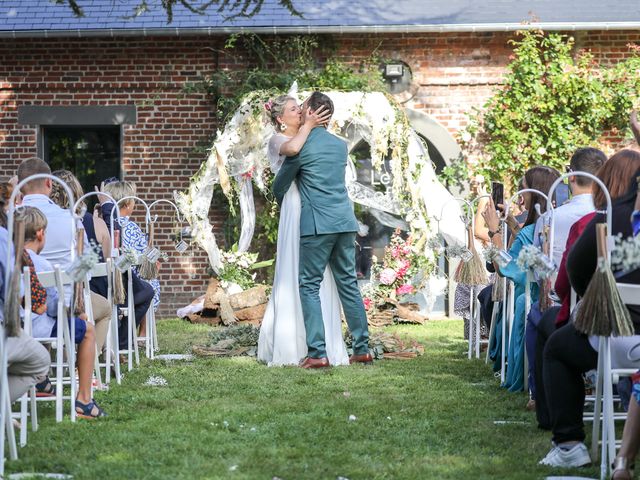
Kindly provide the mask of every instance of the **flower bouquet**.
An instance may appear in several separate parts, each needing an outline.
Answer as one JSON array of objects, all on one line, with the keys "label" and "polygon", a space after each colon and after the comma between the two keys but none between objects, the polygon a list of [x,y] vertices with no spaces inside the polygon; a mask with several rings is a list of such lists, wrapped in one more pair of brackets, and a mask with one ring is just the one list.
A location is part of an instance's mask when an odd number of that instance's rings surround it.
[{"label": "flower bouquet", "polygon": [[[423,274],[425,259],[413,245],[411,235],[405,241],[400,234],[400,230],[396,230],[392,236],[389,244],[385,249],[385,254],[381,265],[374,256],[371,274],[371,282],[364,287],[362,292],[364,304],[370,318],[378,316],[384,317],[384,323],[390,323],[390,316],[398,315],[400,309],[409,321],[424,321],[424,319],[418,320],[419,314],[399,304],[409,296],[415,293],[421,287],[424,280]],[[395,315],[388,310],[395,309]]]}]

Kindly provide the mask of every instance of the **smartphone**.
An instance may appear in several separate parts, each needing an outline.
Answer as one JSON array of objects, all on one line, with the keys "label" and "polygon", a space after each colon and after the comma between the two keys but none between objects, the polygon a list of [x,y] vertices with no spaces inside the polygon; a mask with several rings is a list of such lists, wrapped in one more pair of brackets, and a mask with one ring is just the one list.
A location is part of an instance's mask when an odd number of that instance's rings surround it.
[{"label": "smartphone", "polygon": [[568,201],[570,197],[570,190],[568,185],[564,183],[560,183],[557,187],[554,193],[555,208],[559,207]]},{"label": "smartphone", "polygon": [[497,205],[504,205],[504,188],[502,183],[498,182],[492,182],[492,197],[494,204],[498,209]]}]

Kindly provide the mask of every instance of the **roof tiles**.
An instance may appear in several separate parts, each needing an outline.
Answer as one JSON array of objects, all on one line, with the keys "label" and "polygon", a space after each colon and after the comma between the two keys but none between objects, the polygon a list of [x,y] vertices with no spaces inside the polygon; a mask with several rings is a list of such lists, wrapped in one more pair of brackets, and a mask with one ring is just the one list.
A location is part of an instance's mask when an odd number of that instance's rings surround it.
[{"label": "roof tiles", "polygon": [[215,29],[277,27],[315,27],[319,26],[350,27],[440,25],[515,24],[534,19],[546,23],[574,23],[591,22],[608,23],[640,21],[640,2],[634,0],[506,0],[293,0],[295,7],[303,13],[303,18],[293,16],[275,0],[264,0],[261,12],[253,17],[228,19],[229,12],[219,13],[213,5],[204,16],[196,14],[179,5],[174,6],[173,22],[168,25],[166,14],[160,5],[160,0],[147,0],[151,10],[135,18],[130,18],[140,0],[78,0],[86,15],[81,18],[75,17],[68,6],[54,4],[48,0],[1,0],[0,5],[0,31],[58,30],[141,29],[210,28]]}]

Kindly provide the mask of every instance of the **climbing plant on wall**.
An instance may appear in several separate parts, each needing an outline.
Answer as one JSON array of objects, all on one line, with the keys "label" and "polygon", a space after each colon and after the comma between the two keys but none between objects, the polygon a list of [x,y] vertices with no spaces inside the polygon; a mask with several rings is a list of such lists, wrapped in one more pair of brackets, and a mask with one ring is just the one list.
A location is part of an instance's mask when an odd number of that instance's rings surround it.
[{"label": "climbing plant on wall", "polygon": [[637,47],[630,46],[630,56],[612,67],[605,67],[598,64],[591,53],[576,49],[574,38],[566,35],[536,31],[525,31],[513,40],[514,52],[501,88],[479,109],[472,113],[469,126],[461,135],[463,146],[471,161],[473,169],[491,179],[501,179],[509,183],[515,183],[529,167],[540,164],[550,166],[563,170],[574,150],[584,146],[596,146],[603,134],[610,131],[617,133],[626,128],[629,114],[637,100],[640,89],[640,58]]}]

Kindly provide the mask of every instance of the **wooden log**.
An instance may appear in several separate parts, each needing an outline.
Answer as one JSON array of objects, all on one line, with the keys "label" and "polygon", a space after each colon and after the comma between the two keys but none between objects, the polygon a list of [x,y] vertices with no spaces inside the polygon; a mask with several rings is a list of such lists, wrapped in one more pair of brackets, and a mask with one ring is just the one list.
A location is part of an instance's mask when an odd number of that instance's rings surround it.
[{"label": "wooden log", "polygon": [[215,278],[212,277],[209,281],[205,297],[203,308],[205,310],[217,310],[219,307],[219,303],[217,299],[217,292],[219,285],[219,281]]},{"label": "wooden log", "polygon": [[257,321],[259,324],[262,320],[268,304],[264,303],[263,304],[233,311],[238,321],[243,322],[247,321],[252,323]]},{"label": "wooden log", "polygon": [[232,308],[236,311],[265,304],[268,302],[267,292],[267,285],[259,285],[257,286],[239,293],[228,296]]},{"label": "wooden log", "polygon": [[195,324],[205,324],[213,326],[218,326],[221,322],[221,318],[218,316],[204,316],[197,314],[192,314],[187,316],[188,321]]},{"label": "wooden log", "polygon": [[421,324],[425,323],[428,319],[425,315],[420,314],[419,312],[406,307],[406,306],[399,304],[396,309],[398,318],[402,322],[417,323]]}]

